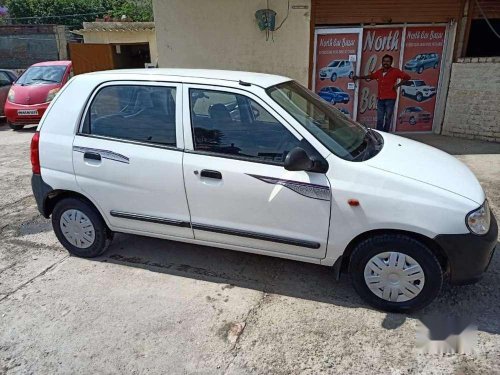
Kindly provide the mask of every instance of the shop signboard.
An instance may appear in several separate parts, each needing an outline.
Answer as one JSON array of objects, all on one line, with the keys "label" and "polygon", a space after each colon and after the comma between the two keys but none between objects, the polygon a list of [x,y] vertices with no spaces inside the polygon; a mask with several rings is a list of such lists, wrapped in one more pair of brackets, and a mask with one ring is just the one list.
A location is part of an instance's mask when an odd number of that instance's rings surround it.
[{"label": "shop signboard", "polygon": [[313,80],[313,89],[319,96],[339,109],[346,115],[351,118],[355,118],[357,94],[355,85],[352,77],[357,74],[357,68],[359,52],[359,43],[361,30],[355,29],[351,29],[347,31],[340,29],[332,29],[330,30],[321,29],[316,30],[315,57],[315,68]]},{"label": "shop signboard", "polygon": [[[387,54],[393,56],[393,67],[400,67],[400,59],[403,31],[403,27],[384,27],[382,28],[365,28],[363,34],[360,75],[367,75],[381,68],[382,57]],[[377,82],[374,80],[360,80],[357,84],[359,87],[359,99],[357,121],[367,126],[375,128],[377,117]]]},{"label": "shop signboard", "polygon": [[423,27],[407,27],[406,32],[402,65],[402,69],[411,76],[411,80],[400,89],[399,103],[396,115],[396,131],[400,132],[423,131],[431,131],[435,113],[436,97],[439,81],[445,35],[445,26],[425,26]]}]

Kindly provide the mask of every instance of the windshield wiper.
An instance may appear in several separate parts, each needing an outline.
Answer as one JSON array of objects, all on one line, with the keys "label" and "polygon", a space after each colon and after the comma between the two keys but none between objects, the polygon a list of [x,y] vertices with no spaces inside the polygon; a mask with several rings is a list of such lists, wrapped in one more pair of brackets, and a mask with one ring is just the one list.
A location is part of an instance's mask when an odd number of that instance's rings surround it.
[{"label": "windshield wiper", "polygon": [[59,81],[49,79],[41,78],[34,78],[36,79],[32,79],[32,81],[40,81],[49,82],[58,83]]}]

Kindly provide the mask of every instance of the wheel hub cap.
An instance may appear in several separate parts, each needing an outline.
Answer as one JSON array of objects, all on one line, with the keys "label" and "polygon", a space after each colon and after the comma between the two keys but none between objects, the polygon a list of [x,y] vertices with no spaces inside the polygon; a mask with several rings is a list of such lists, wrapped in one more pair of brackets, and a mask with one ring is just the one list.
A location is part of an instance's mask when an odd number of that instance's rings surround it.
[{"label": "wheel hub cap", "polygon": [[60,228],[66,240],[76,247],[84,249],[89,247],[94,243],[95,237],[95,230],[93,225],[89,218],[82,212],[75,209],[65,211],[61,216],[60,223]]},{"label": "wheel hub cap", "polygon": [[397,252],[385,252],[376,255],[369,260],[365,267],[364,274],[365,283],[374,294],[385,300],[393,302],[404,302],[413,299],[422,291],[425,281],[425,276],[422,268],[413,258],[405,254]]}]

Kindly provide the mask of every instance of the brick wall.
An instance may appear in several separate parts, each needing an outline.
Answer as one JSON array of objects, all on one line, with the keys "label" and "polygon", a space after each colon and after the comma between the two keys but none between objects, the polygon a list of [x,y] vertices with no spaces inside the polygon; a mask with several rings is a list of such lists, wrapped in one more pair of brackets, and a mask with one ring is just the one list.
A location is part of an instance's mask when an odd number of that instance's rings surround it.
[{"label": "brick wall", "polygon": [[464,58],[453,64],[443,126],[442,134],[472,139],[500,142],[500,57],[491,57],[487,58]]}]

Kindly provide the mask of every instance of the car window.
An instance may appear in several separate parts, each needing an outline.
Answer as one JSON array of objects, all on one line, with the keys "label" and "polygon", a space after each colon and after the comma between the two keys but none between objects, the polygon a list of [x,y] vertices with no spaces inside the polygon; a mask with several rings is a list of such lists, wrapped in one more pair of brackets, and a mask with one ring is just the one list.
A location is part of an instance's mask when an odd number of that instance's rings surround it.
[{"label": "car window", "polygon": [[32,66],[25,71],[17,81],[17,84],[25,86],[32,85],[38,85],[60,83],[63,77],[66,70],[66,66],[62,65],[54,65],[52,66]]},{"label": "car window", "polygon": [[170,146],[176,146],[176,130],[175,101],[176,89],[172,87],[158,87],[143,85],[118,85],[116,86],[107,86],[101,89],[94,98],[85,119],[84,127],[82,131],[84,133],[123,139]]},{"label": "car window", "polygon": [[337,60],[332,61],[328,66],[331,67],[337,67],[339,65],[339,61]]},{"label": "car window", "polygon": [[420,80],[421,81],[415,81],[415,86],[419,87],[421,86],[425,86],[425,82]]},{"label": "car window", "polygon": [[291,133],[265,109],[255,101],[243,95],[219,91],[196,89],[190,89],[190,104],[194,146],[195,150],[251,159],[258,161],[264,161],[282,164],[289,151],[300,144],[299,140]]},{"label": "car window", "polygon": [[6,86],[11,84],[11,80],[7,74],[8,73],[2,72],[0,70],[0,87],[2,86]]}]

